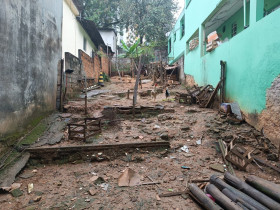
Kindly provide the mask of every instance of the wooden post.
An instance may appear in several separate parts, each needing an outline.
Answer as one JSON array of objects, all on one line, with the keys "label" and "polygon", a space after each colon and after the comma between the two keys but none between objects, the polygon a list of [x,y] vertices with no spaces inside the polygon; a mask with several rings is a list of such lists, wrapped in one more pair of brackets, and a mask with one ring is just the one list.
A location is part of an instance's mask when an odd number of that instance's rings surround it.
[{"label": "wooden post", "polygon": [[87,88],[86,75],[85,77],[85,85],[84,83],[85,91],[85,115],[87,115],[88,114],[87,109]]},{"label": "wooden post", "polygon": [[131,98],[130,97],[130,90],[128,90],[127,95],[127,99]]},{"label": "wooden post", "polygon": [[137,76],[134,89],[133,100],[133,116],[135,116],[135,106],[137,102],[137,94],[139,82],[141,70],[141,64],[142,66],[141,62],[142,56],[140,56],[139,61],[137,73]]},{"label": "wooden post", "polygon": [[61,77],[60,80],[60,110],[62,113],[63,109],[63,80],[64,64],[64,59],[61,59],[61,63],[60,76]]},{"label": "wooden post", "polygon": [[163,85],[164,84],[163,71],[162,61],[160,61],[160,64],[159,69],[160,73],[161,85]]}]

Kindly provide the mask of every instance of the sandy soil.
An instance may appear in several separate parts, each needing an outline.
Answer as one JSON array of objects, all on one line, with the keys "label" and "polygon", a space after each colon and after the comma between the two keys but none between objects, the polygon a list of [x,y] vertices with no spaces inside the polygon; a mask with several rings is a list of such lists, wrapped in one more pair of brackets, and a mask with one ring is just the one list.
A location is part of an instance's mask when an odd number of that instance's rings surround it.
[{"label": "sandy soil", "polygon": [[[174,109],[175,113],[165,113],[147,118],[126,119],[113,126],[103,127],[102,134],[93,139],[93,144],[105,144],[133,142],[144,142],[159,141],[162,134],[167,134],[171,145],[171,149],[153,152],[143,151],[136,154],[126,154],[122,157],[112,161],[96,162],[69,163],[61,165],[28,165],[15,181],[22,184],[21,188],[23,196],[16,198],[9,194],[0,194],[0,209],[135,209],[201,209],[192,199],[185,195],[158,199],[157,194],[181,191],[185,190],[188,182],[194,179],[207,179],[213,174],[223,175],[223,173],[212,170],[209,166],[214,163],[224,165],[221,153],[217,149],[217,139],[226,139],[237,138],[242,146],[252,150],[259,147],[256,153],[265,160],[266,155],[257,141],[253,134],[255,130],[247,124],[233,125],[220,118],[217,110],[205,109],[200,109],[196,105],[186,106],[173,101],[164,101],[166,95],[162,93],[153,101],[150,97],[138,98],[138,105],[147,105],[152,106],[158,104]],[[122,98],[115,94],[133,88],[134,83],[122,82],[112,78],[112,82],[103,88],[111,92],[99,95],[89,99],[89,116],[99,116],[104,106],[123,105],[127,106],[132,104],[132,99]],[[118,187],[118,178],[126,168],[130,168],[141,175],[143,182],[151,182],[148,176],[155,181],[160,181],[161,184],[129,187]],[[253,174],[269,180],[279,184],[280,177],[276,172],[264,167],[262,172],[254,163],[247,167],[247,172],[235,170],[238,177],[243,178],[249,174]],[[72,117],[83,117],[83,101],[69,102],[70,107],[68,110]],[[107,185],[107,189],[91,180],[95,176],[102,177]],[[72,141],[65,139],[58,145],[70,145],[83,144],[82,142]],[[34,183],[34,191],[28,195],[26,186],[30,183]],[[184,87],[178,85],[175,89],[170,88],[170,92],[183,91]],[[146,83],[140,91],[152,89],[151,83]],[[185,152],[179,149],[185,145],[189,147],[189,153]],[[202,139],[202,145],[197,145],[196,140]],[[187,166],[191,169],[183,169],[182,166]],[[39,201],[35,201],[38,197],[42,197]],[[175,98],[172,93],[170,98]],[[272,152],[274,147],[270,145]]]}]

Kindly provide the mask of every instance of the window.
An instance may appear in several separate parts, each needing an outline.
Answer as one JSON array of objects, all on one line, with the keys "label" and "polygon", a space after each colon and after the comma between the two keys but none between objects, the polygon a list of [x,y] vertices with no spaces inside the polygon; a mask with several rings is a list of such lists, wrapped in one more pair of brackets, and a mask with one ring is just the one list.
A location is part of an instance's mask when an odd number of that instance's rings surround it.
[{"label": "window", "polygon": [[176,40],[176,32],[174,32],[174,43]]},{"label": "window", "polygon": [[234,23],[232,25],[232,31],[231,36],[234,37],[237,33],[237,25],[238,24]]},{"label": "window", "polygon": [[185,34],[185,16],[183,16],[180,22],[180,27],[181,35],[181,39]]},{"label": "window", "polygon": [[83,39],[83,50],[86,51],[87,49],[87,42],[85,36]]},{"label": "window", "polygon": [[171,52],[171,50],[172,44],[171,46],[172,42],[171,44],[171,37],[168,42],[168,54],[172,53]]}]

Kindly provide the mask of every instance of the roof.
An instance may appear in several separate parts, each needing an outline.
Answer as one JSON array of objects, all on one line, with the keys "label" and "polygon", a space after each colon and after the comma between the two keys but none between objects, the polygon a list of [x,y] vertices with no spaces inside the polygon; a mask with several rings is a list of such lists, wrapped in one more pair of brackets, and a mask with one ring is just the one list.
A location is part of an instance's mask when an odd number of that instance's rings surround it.
[{"label": "roof", "polygon": [[117,35],[116,30],[112,28],[98,28],[99,31],[113,31],[117,37]]},{"label": "roof", "polygon": [[[94,22],[89,20],[84,19],[79,17],[76,17],[77,20],[81,25],[87,33],[96,47],[98,48],[101,47],[105,50],[107,47],[104,42],[104,41],[97,28]],[[109,53],[113,54],[111,47],[108,47],[109,51]]]},{"label": "roof", "polygon": [[81,0],[72,0],[75,5],[79,11],[81,13],[84,7],[84,6]]}]

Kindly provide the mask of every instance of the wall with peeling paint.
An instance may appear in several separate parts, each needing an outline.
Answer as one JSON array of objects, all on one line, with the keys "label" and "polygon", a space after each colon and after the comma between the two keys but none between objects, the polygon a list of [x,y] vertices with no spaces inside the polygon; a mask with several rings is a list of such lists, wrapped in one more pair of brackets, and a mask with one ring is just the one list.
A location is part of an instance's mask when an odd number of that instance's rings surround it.
[{"label": "wall with peeling paint", "polygon": [[55,109],[57,73],[58,62],[61,57],[61,41],[62,19],[62,0],[5,0],[1,1],[0,14],[0,67],[1,71],[0,84],[0,137],[12,132],[18,131],[26,125],[30,120],[54,109]]},{"label": "wall with peeling paint", "polygon": [[[178,20],[174,30],[178,29],[178,23],[185,14],[186,28],[186,32],[185,37],[173,43],[173,48],[169,57],[173,58],[170,63],[174,62],[183,54],[185,58],[185,74],[193,76],[195,82],[199,85],[211,84],[216,86],[220,78],[220,60],[227,61],[226,84],[226,97],[228,101],[237,101],[245,115],[248,122],[260,130],[263,129],[264,133],[278,146],[280,125],[280,118],[272,116],[279,116],[279,111],[280,103],[277,99],[279,92],[279,79],[277,79],[280,73],[280,40],[279,36],[280,32],[280,9],[279,9],[264,17],[260,17],[264,11],[257,6],[262,0],[250,0],[250,26],[243,30],[226,42],[225,42],[213,51],[209,53],[205,53],[205,49],[203,32],[204,28],[203,24],[207,17],[214,13],[219,3],[226,1],[210,1],[199,0],[191,2],[187,9],[183,12]],[[190,52],[186,53],[186,42],[197,30],[199,28],[199,36],[200,40],[199,45],[196,49]],[[169,38],[173,39],[172,32]],[[274,130],[278,132],[270,132]],[[279,5],[280,1],[277,0]]]}]

